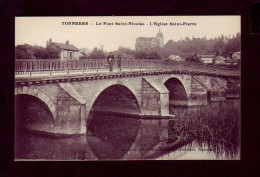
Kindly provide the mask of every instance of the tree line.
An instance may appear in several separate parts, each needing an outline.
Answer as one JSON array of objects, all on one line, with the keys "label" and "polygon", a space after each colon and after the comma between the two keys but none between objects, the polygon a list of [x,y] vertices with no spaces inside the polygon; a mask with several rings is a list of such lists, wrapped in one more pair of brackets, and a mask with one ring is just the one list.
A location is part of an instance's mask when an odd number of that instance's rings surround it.
[{"label": "tree line", "polygon": [[[158,53],[155,50],[151,51],[136,51],[125,47],[121,47],[121,45],[117,50],[112,52],[115,58],[128,59],[159,59]],[[106,58],[106,57],[108,53],[107,53],[102,50],[95,47],[91,53],[87,55],[87,54],[82,53],[82,57],[81,55],[80,59],[102,59]]]},{"label": "tree line", "polygon": [[240,44],[241,42],[241,37],[239,33],[237,35],[232,37],[232,38],[222,35],[213,39],[206,39],[206,37],[202,38],[195,38],[189,39],[188,37],[183,40],[180,40],[176,42],[172,41],[174,40],[169,40],[164,46],[161,50],[158,51],[160,57],[165,58],[169,57],[171,55],[178,55],[182,58],[186,59],[191,57],[192,56],[196,57],[198,55],[213,55],[215,54],[225,56],[229,55],[231,53],[237,52],[241,50]]},{"label": "tree line", "polygon": [[[199,55],[214,55],[218,56],[220,55],[226,57],[231,55],[229,54],[236,52],[241,51],[241,35],[238,33],[237,35],[232,37],[233,38],[222,35],[214,38],[206,39],[206,37],[202,38],[194,38],[190,39],[187,37],[183,40],[176,41],[170,40],[161,48],[157,47],[150,49],[151,50],[146,49],[138,51],[123,47],[119,47],[117,51],[112,51],[116,58],[120,57],[123,59],[167,59],[170,55],[175,55],[179,56],[187,61],[197,62],[201,61]],[[93,58],[93,59],[104,58],[107,54],[103,51],[96,48],[89,55],[81,57],[82,59]]]},{"label": "tree line", "polygon": [[15,58],[18,59],[58,59],[60,56],[61,49],[55,46],[49,46],[45,48],[37,45],[33,46],[28,44],[23,44],[25,45],[17,45],[15,48]]},{"label": "tree line", "polygon": [[[241,36],[239,33],[231,38],[223,35],[214,38],[206,39],[206,37],[202,38],[193,38],[191,39],[187,37],[183,39],[177,41],[169,40],[162,48],[158,47],[153,48],[149,50],[147,49],[140,51],[133,50],[125,47],[120,47],[116,50],[112,52],[115,58],[121,57],[123,59],[167,59],[170,55],[175,55],[187,60],[196,62],[200,61],[198,55],[207,55],[212,54],[225,56],[225,57],[231,53],[237,52],[241,50]],[[60,54],[60,48],[53,46],[49,46],[45,48],[38,46],[34,46],[27,44],[22,45],[17,45],[15,48],[16,59],[58,59]],[[95,47],[90,54],[81,53],[80,59],[105,59],[108,53],[102,50]]]}]

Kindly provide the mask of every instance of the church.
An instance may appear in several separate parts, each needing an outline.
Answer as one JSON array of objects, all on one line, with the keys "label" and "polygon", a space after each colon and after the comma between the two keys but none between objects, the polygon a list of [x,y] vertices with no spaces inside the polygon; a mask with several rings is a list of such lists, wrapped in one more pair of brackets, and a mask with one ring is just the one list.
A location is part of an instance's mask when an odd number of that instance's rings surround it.
[{"label": "church", "polygon": [[136,40],[135,48],[137,50],[135,51],[150,50],[155,47],[163,47],[164,43],[164,38],[162,33],[159,28],[159,31],[156,36],[157,37],[138,37]]}]

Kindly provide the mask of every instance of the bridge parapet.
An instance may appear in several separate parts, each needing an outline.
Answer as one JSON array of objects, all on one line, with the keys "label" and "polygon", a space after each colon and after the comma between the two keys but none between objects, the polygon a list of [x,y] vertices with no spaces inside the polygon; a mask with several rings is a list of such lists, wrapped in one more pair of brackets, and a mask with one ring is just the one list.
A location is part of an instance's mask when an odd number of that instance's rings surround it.
[{"label": "bridge parapet", "polygon": [[[37,75],[41,74],[42,76],[49,75],[55,75],[64,73],[65,74],[81,73],[83,74],[108,72],[108,64],[106,60],[102,59],[73,60],[65,61],[61,61],[57,59],[55,60],[35,60],[29,59],[31,60],[15,60],[15,76],[21,76],[30,77],[33,75]],[[200,63],[177,61],[154,60],[148,59],[149,60],[139,59],[134,59],[130,60],[121,60],[121,70],[118,68],[119,66],[116,61],[113,63],[115,71],[125,71],[156,70],[164,70],[187,71],[196,72],[200,71],[201,72],[221,74],[232,75],[239,75],[239,70],[225,67],[219,67]]]}]

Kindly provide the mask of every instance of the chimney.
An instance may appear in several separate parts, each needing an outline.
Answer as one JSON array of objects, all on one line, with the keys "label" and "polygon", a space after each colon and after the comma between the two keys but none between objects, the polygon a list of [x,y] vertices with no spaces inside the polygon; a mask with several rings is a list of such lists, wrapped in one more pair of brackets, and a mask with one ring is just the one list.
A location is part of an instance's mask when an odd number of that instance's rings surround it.
[{"label": "chimney", "polygon": [[67,46],[69,44],[69,40],[67,40],[66,42]]}]

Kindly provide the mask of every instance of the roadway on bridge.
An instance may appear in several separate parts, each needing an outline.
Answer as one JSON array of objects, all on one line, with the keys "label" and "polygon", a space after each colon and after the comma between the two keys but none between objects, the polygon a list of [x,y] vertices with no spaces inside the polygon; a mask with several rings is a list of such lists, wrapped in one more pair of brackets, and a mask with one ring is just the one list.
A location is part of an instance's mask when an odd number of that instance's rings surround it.
[{"label": "roadway on bridge", "polygon": [[52,72],[48,71],[37,72],[33,72],[32,71],[31,76],[29,72],[26,72],[17,74],[16,72],[15,77],[15,78],[19,78],[38,77],[42,77],[59,76],[65,76],[72,75],[70,76],[81,75],[88,75],[102,73],[106,73],[110,74],[115,73],[130,72],[143,71],[147,71],[147,69],[130,69],[126,68],[128,69],[122,69],[121,71],[118,69],[116,69],[111,72],[110,73],[108,69],[89,70],[85,70],[84,72],[81,70],[70,70],[69,73],[66,71],[56,71]]}]

